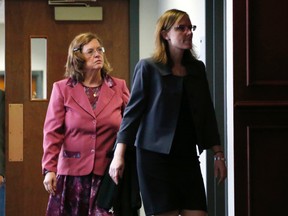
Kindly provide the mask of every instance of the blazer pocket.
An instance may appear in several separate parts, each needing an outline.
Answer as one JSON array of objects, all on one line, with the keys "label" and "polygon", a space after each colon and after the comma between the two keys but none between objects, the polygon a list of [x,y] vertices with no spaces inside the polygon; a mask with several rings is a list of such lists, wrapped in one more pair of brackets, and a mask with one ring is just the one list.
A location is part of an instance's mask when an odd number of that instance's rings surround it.
[{"label": "blazer pocket", "polygon": [[80,158],[81,157],[81,153],[79,152],[68,151],[64,150],[63,153],[63,157],[70,158]]}]

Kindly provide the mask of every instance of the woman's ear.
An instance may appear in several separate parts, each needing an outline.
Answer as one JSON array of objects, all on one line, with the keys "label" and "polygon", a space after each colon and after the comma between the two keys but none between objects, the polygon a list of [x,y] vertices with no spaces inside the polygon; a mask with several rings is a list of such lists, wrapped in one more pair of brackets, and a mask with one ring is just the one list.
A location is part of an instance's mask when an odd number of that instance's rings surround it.
[{"label": "woman's ear", "polygon": [[169,35],[168,37],[167,31],[163,30],[161,32],[161,37],[162,35],[163,39],[168,40],[170,40]]}]

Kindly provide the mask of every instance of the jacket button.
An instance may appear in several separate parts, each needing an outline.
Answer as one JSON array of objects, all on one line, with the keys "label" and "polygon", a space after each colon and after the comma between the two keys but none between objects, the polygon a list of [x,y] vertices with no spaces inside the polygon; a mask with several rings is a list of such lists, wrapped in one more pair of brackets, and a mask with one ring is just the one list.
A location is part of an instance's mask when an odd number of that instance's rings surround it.
[{"label": "jacket button", "polygon": [[91,153],[95,153],[95,150],[93,149],[92,148]]}]

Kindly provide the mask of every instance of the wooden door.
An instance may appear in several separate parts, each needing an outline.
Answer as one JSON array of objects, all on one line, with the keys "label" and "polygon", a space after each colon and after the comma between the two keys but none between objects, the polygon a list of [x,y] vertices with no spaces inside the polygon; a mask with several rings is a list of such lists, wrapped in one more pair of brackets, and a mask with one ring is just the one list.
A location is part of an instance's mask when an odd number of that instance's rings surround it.
[{"label": "wooden door", "polygon": [[[42,184],[43,178],[41,171],[42,143],[43,138],[42,133],[44,120],[53,82],[62,78],[64,73],[64,68],[69,44],[76,34],[88,31],[96,32],[104,41],[106,53],[114,69],[112,75],[126,79],[129,86],[129,0],[112,0],[98,1],[93,5],[103,7],[103,21],[54,21],[54,6],[48,5],[48,0],[9,0],[5,2],[5,10],[6,74],[6,106],[9,111],[10,104],[23,104],[23,145],[19,151],[23,151],[23,160],[16,161],[11,159],[7,154],[7,167],[6,216],[13,216],[17,215],[26,216],[40,216],[45,214],[48,196]],[[38,101],[30,100],[30,36],[47,37],[47,90],[48,100]],[[9,153],[9,138],[8,134],[7,147]],[[7,116],[7,123],[8,119],[12,116]],[[6,125],[9,127],[14,125]]]},{"label": "wooden door", "polygon": [[245,1],[233,1],[234,45],[234,93],[235,151],[235,216],[260,216],[283,215],[287,214],[286,202],[288,191],[287,187],[288,177],[287,159],[288,145],[288,65],[287,57],[288,43],[288,1],[284,0],[272,2],[268,0],[249,0]]}]

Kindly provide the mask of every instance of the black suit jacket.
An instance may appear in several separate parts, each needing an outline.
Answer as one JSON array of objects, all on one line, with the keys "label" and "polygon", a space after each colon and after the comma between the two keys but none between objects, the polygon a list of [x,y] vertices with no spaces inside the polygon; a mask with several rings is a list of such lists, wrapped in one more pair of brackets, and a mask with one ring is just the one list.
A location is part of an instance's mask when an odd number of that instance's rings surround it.
[{"label": "black suit jacket", "polygon": [[180,77],[172,75],[172,71],[168,66],[153,62],[151,58],[140,60],[136,65],[133,78],[133,86],[132,84],[130,99],[126,107],[123,118],[117,138],[117,143],[124,143],[130,145],[134,144],[138,147],[151,151],[168,154],[171,148],[177,124],[178,116],[180,108],[183,88],[185,88],[189,99],[189,105],[193,118],[197,136],[198,143],[197,143],[200,153],[205,149],[212,147],[214,145],[220,145],[220,140],[214,108],[211,98],[206,73],[205,66],[203,62],[196,60],[186,67],[188,74],[184,77]]}]

